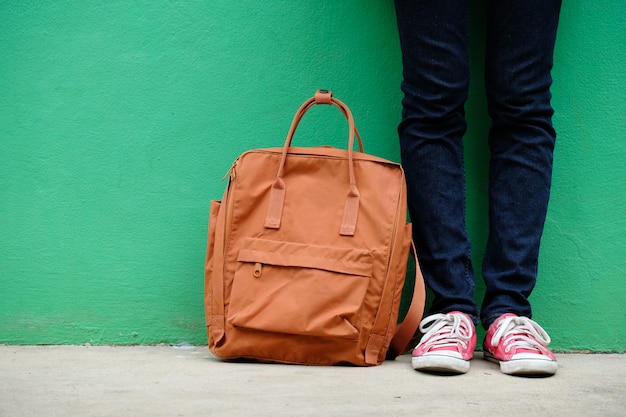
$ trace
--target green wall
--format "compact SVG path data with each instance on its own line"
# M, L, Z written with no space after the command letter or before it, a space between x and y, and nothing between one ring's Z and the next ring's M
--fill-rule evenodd
M107 344L206 343L202 302L204 252L209 201L220 198L225 184L221 180L234 158L246 149L281 145L296 108L318 88L329 88L352 108L368 152L398 161L396 126L399 120L401 67L392 1L379 0L257 1L21 1L0 1L0 344ZM625 305L626 297L626 79L624 75L626 3L618 1L565 1L556 49L553 92L558 134L553 191L541 254L539 283L532 297L536 318L551 333L555 350L625 351L626 347ZM473 83L467 110L471 122L467 136L468 218L476 265L480 264L486 233L486 134L488 127L481 76L483 3L472 2ZM345 146L346 124L334 108L315 108L307 115L294 141L302 145L326 144Z

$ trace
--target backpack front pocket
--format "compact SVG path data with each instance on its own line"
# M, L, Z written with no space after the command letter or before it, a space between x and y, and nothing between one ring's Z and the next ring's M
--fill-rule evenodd
M227 321L235 327L271 332L300 335L333 337L347 339L357 339L361 307L372 275L373 257L369 251L359 249L327 247L288 242L273 241L264 239L246 238L238 255L238 263L233 282Z

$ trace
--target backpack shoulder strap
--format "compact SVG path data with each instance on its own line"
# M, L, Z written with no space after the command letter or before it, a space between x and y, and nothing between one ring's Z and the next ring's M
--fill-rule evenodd
M394 336L391 342L387 356L390 360L397 356L405 353L414 346L420 336L418 329L423 316L425 300L425 289L423 277L420 269L415 246L413 242L411 243L412 253L416 262L415 281L411 304L405 317L402 323L398 325Z

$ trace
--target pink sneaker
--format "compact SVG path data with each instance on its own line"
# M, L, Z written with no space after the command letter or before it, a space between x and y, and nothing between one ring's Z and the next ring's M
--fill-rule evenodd
M470 364L476 344L476 337L474 324L468 315L460 312L452 312L447 314L436 314L426 317L420 324L420 331L425 334L412 352L412 365L414 369L422 371L449 373L465 373L470 369Z
M547 347L550 342L550 338L543 328L527 317L522 317L512 314L504 314L491 324L487 332L483 345L485 359L499 363L502 373L516 375L552 375L556 373L558 366L555 356Z

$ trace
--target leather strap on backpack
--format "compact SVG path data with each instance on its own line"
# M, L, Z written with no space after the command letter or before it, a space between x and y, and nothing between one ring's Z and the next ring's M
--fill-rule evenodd
M412 253L416 262L416 268L412 301L403 322L397 327L396 332L391 342L387 357L391 359L397 356L405 353L413 347L417 342L420 336L418 329L423 316L425 293L425 289L423 277L419 266L416 248L413 242L411 243Z
M310 108L317 104L331 104L338 108L347 119L349 125L348 158L349 178L350 182L344 208L344 212L339 234L345 236L353 236L356 229L360 200L360 194L356 184L354 172L353 153L354 139L356 135L360 151L363 152L363 147L361 139L356 129L353 117L348 107L342 102L332 96L332 92L325 90L318 90L313 97L306 101L298 110L295 115L284 145L283 153L276 179L271 187L269 203L264 227L276 229L280 228L285 194L285 184L282 178L287 154L297 127L303 116Z

